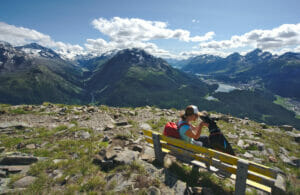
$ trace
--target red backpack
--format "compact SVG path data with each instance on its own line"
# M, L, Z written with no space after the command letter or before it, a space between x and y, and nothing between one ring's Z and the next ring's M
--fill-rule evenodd
M188 125L188 123L183 123L178 126L177 125L176 123L172 122L168 122L165 126L163 133L163 135L170 137L176 138L179 139L181 138L179 132L179 128L180 130L181 126L186 125Z

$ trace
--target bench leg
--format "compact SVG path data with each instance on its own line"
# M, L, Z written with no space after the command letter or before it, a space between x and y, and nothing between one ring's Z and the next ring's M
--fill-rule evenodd
M248 162L244 160L240 159L237 164L236 180L235 187L235 195L245 195L246 187L246 183L248 171Z
M153 133L152 136L154 147L155 157L159 164L162 166L164 162L164 155L162 151L162 148L160 142L160 138L159 134L157 134Z

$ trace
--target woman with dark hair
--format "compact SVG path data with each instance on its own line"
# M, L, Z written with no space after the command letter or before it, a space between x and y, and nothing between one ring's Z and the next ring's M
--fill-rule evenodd
M203 115L203 113L199 112L198 108L194 105L191 105L186 107L184 114L181 115L181 120L178 122L179 132L181 139L193 144L202 146L209 147L209 143L208 138L207 136L201 136L200 137L203 126L209 127L208 126L208 124L203 122L203 120L198 126L194 126L190 123L197 120L199 116Z

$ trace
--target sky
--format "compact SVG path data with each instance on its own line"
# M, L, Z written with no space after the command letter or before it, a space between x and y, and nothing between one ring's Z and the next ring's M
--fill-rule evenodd
M96 56L110 51L134 47L143 49L156 56L166 58L176 58L180 59L203 54L210 54L224 56L234 52L245 53L257 48L277 54L289 51L300 52L300 0L150 0L88 0L84 1L80 0L0 0L0 40L5 41L17 46L34 42L53 49L68 58L72 58L77 55L91 55Z

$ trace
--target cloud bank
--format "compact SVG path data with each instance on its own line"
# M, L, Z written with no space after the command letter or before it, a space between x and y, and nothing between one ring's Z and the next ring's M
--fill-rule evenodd
M88 37L84 46L68 44L68 43L54 41L50 36L42 33L35 30L22 27L19 27L2 22L0 22L0 40L8 42L14 45L22 45L35 42L46 47L50 47L60 54L67 58L73 58L77 55L84 55L89 54L95 56L114 50L119 50L127 48L141 48L156 56L166 58L187 58L193 56L204 54L208 54L226 56L235 51L241 51L245 52L245 49L250 50L257 48L279 54L288 51L300 52L300 23L296 24L284 24L270 30L255 29L240 35L235 35L227 40L214 40L218 36L213 32L208 32L201 36L192 36L188 30L180 29L169 29L167 22L145 20L137 18L125 18L115 17L110 19L101 18L95 19L91 22L92 27L99 31L99 38L93 39ZM180 43L187 43L194 44L189 51L182 51L176 54L172 53L165 49L159 47L159 40L168 40L177 41ZM197 20L193 20L192 23L197 23ZM155 40L157 44L153 43Z

